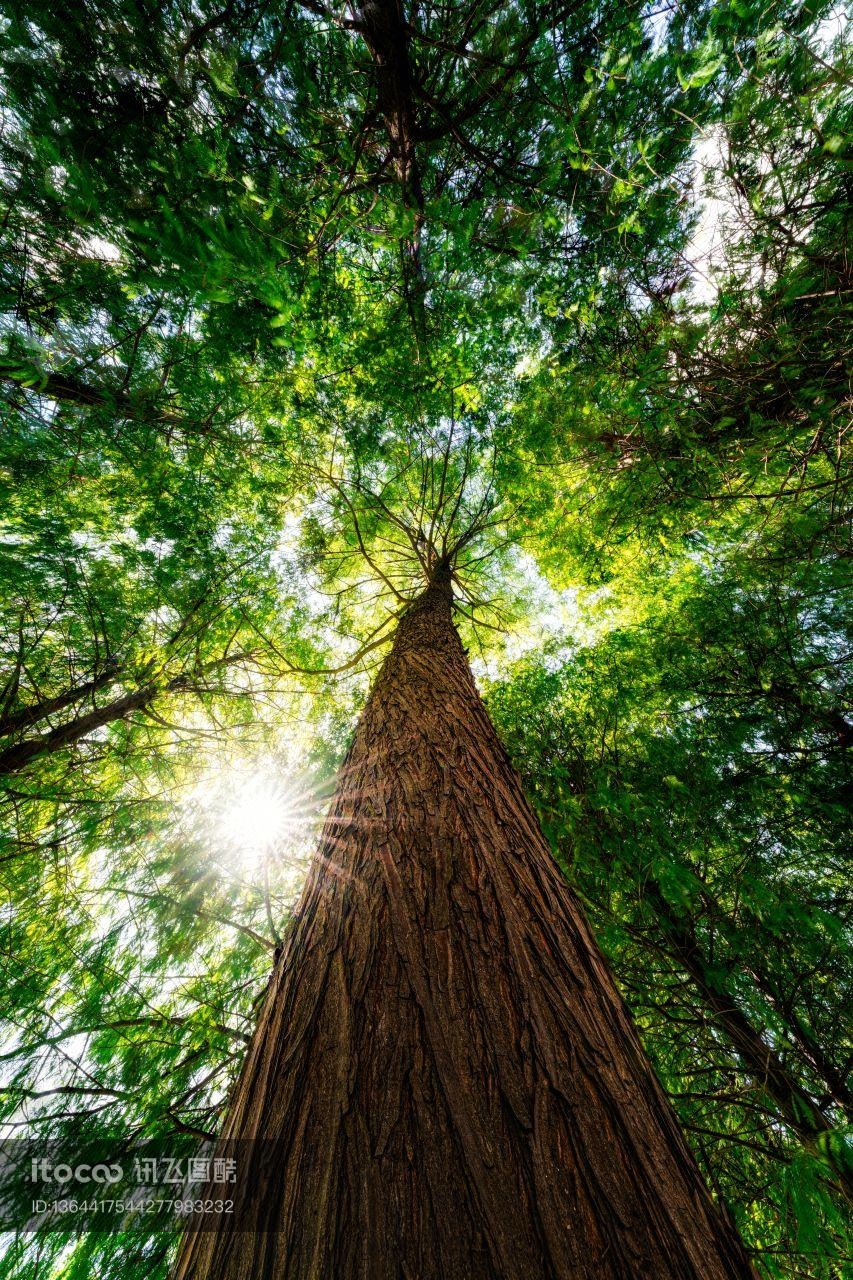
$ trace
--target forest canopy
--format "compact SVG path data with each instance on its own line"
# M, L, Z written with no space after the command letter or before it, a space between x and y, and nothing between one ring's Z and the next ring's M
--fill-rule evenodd
M850 1264L851 875L847 845L853 725L846 674L851 648L849 424L851 417L853 110L850 20L838 3L737 0L461 0L457 3L81 0L71 7L33 0L0 7L0 395L0 881L2 1118L6 1135L46 1138L125 1134L137 1139L215 1135L253 1029L258 1002L289 925L336 773L398 620L440 558L453 555L457 623L488 710L522 778L558 864L578 895L710 1189L731 1214L762 1278L841 1280ZM175 1253L173 1230L8 1235L3 1277L165 1277Z

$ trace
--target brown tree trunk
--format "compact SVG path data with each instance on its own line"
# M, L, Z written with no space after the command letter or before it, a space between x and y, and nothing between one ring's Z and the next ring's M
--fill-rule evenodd
M144 396L130 396L121 390L92 386L70 374L48 373L34 367L30 368L7 364L0 360L0 381L51 399L57 402L87 407L101 407L112 411L117 417L130 420L143 418L155 423L175 427L197 425L169 412L157 410Z
M391 146L391 156L398 178L404 206L413 214L413 230L401 240L401 262L405 295L416 336L421 340L425 334L424 304L426 285L421 258L421 236L424 220L424 195L416 148L417 133L414 74L409 50L410 28L406 20L402 0L367 0L360 6L351 3L354 18L353 26L362 36L372 56L376 77L376 108L385 123Z
M224 1138L268 1139L280 1155L254 1173L245 1218L224 1216L185 1237L175 1273L180 1280L513 1280L712 1280L753 1275L733 1228L712 1202L576 902L554 861L476 691L451 615L450 576L441 574L405 615L357 729L290 937L273 977L224 1128Z
M0 715L0 737L5 737L24 728L28 728L66 708L80 702L116 681L119 668L117 662L110 662L100 675L55 695L27 705L5 714Z
M124 694L108 703L80 715L36 737L23 740L0 750L0 775L15 773L23 769L33 760L79 742L99 728L125 718L149 705L161 691L156 687L147 687Z

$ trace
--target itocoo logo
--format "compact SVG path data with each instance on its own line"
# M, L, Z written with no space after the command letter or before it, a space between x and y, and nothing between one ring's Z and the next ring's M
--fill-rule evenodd
M34 1182L50 1182L67 1183L72 1181L83 1184L92 1183L103 1184L119 1182L123 1175L122 1166L116 1165L82 1163L73 1166L63 1163L53 1164L46 1158L32 1159L30 1180Z

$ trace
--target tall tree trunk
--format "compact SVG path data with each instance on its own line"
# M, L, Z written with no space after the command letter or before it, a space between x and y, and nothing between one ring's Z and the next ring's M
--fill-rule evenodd
M184 1237L176 1280L640 1280L712 1280L753 1275L733 1228L712 1202L571 892L560 874L475 688L452 618L450 574L443 571L406 613L358 727L285 950L275 971L225 1125L224 1138L266 1139L280 1155L255 1169L244 1218L223 1216Z

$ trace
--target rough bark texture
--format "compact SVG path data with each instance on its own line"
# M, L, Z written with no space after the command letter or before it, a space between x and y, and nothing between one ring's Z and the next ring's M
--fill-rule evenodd
M406 613L359 725L284 954L277 965L225 1126L225 1137L274 1139L282 1156L254 1178L255 1231L242 1234L233 1217L185 1238L176 1269L178 1280L583 1280L712 1280L753 1276L741 1244L708 1194L570 890L555 863L476 690L452 620L449 579L439 580Z

